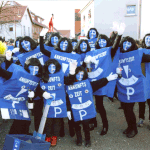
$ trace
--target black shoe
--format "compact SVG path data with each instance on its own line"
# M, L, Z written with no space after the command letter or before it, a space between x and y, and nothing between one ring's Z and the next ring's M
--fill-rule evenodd
M76 142L77 147L78 146L81 146L82 144L82 138L78 138Z
M128 134L130 131L130 129L128 128L124 130L123 133L124 134Z
M127 134L125 135L129 138L133 138L138 132L137 130L132 130Z
M91 145L91 141L90 140L86 140L85 143L85 147L90 147Z
M108 128L106 128L104 127L100 134L100 135L104 135L107 134Z
M76 133L77 139L76 144L77 146L81 146L82 144L82 138L81 131L77 131Z

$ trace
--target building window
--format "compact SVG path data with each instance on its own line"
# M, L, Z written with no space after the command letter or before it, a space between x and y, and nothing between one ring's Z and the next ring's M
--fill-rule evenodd
M13 31L13 25L9 25L9 31Z
M136 5L127 5L127 15L136 15Z

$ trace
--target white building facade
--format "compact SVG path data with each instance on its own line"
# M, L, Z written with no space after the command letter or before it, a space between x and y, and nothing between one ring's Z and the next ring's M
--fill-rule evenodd
M14 39L14 41L16 37L23 36L30 36L32 39L32 25L31 18L30 18L28 9L27 7L23 15L24 16L18 16L22 18L21 19L20 21L15 21L15 15L14 17L14 21L9 23L2 24L0 28L0 35L1 37L5 37L5 40L8 41L10 39Z
M81 34L82 36L86 36L89 29L93 27L94 27L94 0L92 0L78 13L81 13Z
M87 16L88 12L91 8L91 13L93 13L94 17L91 15L91 27L95 27L98 31L101 34L105 34L109 37L110 36L110 32L112 32L111 28L114 21L116 21L120 23L123 22L126 24L126 28L124 33L123 36L130 36L134 38L135 39L141 39L143 38L145 34L150 33L150 20L148 19L148 15L150 12L149 5L150 7L150 0L95 0L91 0L88 5L83 8L80 12L81 12L81 31L85 30L86 35L89 28ZM85 16L85 26L84 28L84 23L83 16Z

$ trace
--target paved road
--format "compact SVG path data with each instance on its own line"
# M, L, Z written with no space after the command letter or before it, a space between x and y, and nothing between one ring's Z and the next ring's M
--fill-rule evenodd
M102 124L99 115L97 115L98 125L98 126L95 130L91 132L91 136L92 146L89 148L85 148L84 143L80 147L75 144L76 137L70 138L68 130L67 119L65 119L65 131L66 135L62 138L58 138L57 146L49 148L55 150L150 150L150 130L146 127L148 127L148 106L146 106L146 115L145 124L142 128L138 128L139 133L135 137L130 139L126 137L126 136L122 134L123 130L127 127L123 112L124 111L117 108L120 106L120 102L116 100L112 102L106 98L104 103L107 113L109 124L109 130L107 134L108 135L101 136L99 135L102 128ZM0 149L2 149L5 138L5 136L8 132L11 125L12 121L10 121L3 123L0 127ZM134 110L137 117L137 122L138 120L138 104L135 104ZM34 131L33 123L32 121L31 128L31 132ZM2 120L0 120L1 124ZM84 138L84 134L82 134L83 136Z

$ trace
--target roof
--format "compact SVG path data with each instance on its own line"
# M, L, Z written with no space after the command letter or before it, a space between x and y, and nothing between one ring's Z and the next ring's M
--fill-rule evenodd
M94 0L90 0L86 6L77 13L82 13L93 1L94 3Z
M26 9L27 9L27 6L23 6L17 5L19 6L11 6L7 7L9 6L4 6L2 9L2 11L0 15L0 22L3 23L12 22L17 21L21 21L22 18Z
M70 36L70 30L56 30L61 33L59 34L62 35L64 37L65 37L69 38Z
M47 28L49 27L43 24L38 22L39 21L33 20L32 19L33 24L38 25L45 28Z

